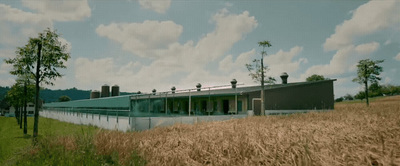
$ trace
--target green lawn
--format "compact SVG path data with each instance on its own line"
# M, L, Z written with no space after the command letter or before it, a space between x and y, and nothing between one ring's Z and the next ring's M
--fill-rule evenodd
M31 146L32 142L33 126L33 117L28 117L28 135L24 136L23 129L20 129L15 117L0 117L0 165L6 161L11 159L16 154ZM40 117L39 122L39 138L48 137L55 137L71 135L72 136L79 135L82 133L92 135L99 129L91 126L78 125L62 122L56 120Z

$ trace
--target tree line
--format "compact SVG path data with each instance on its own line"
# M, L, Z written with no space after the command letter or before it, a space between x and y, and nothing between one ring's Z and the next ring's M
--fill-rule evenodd
M21 47L17 47L15 53L15 57L6 59L5 63L12 65L12 69L9 73L18 77L15 84L11 88L8 94L9 97L13 97L10 99L10 103L20 110L15 111L19 113L18 124L22 126L22 111L24 115L24 135L27 134L26 128L27 124L26 119L26 103L33 100L35 104L33 134L34 144L38 135L39 115L39 106L43 103L39 101L40 91L40 85L54 85L54 80L63 76L57 69L66 68L65 64L70 57L70 55L67 50L67 45L62 43L59 39L60 35L54 30L48 28L40 33L35 37L30 37L25 45Z

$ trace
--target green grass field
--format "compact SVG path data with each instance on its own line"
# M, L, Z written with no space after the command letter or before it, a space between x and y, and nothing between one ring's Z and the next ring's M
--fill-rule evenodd
M14 160L16 154L22 152L28 148L32 145L33 123L33 117L28 117L28 133L24 137L23 130L24 129L20 129L15 117L0 117L0 164L7 162L14 162L9 160ZM100 129L90 126L78 125L62 122L56 120L44 118L41 117L39 120L39 138L41 139L61 137L65 136L69 136L80 135L84 133L92 135Z

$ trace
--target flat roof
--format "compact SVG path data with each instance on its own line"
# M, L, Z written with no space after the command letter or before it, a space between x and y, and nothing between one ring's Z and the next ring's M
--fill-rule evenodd
M198 92L196 88L192 89L184 90L177 91L176 93L172 93L172 91L163 92L159 92L155 94L150 93L144 94L139 94L131 95L131 100L155 98L170 98L174 97L203 96L224 96L237 94L241 94L253 92L261 90L261 86L246 86L248 87L227 88L219 89L203 88L199 91ZM307 82L297 82L285 84L264 85L264 90L283 88L288 87L305 85L314 84L325 82L336 81L336 79L328 79L330 80L326 80Z
M178 90L175 94L170 91L164 92L159 92L154 95L152 94L139 94L120 96L110 97L91 99L79 100L66 102L62 102L46 103L43 107L63 107L68 108L72 107L77 108L82 107L91 108L89 107L104 108L129 108L131 100L143 99L170 98L188 97L190 96L194 97L217 96L228 96L237 94L240 95L247 93L259 91L261 90L261 86L247 86L232 88L229 85L229 88L220 88L216 89L208 88L202 88L201 92L196 89ZM317 81L307 82L297 82L285 84L281 84L265 85L264 88L266 90L283 88L295 86L299 86L312 84L316 84L326 82L332 82L337 80L335 79L328 80Z

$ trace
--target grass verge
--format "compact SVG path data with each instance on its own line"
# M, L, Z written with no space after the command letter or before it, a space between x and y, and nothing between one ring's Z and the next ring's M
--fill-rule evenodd
M99 154L97 148L94 142L95 135L103 131L92 126L77 125L58 121L41 117L39 121L39 135L38 142L34 147L32 144L32 140L30 135L23 135L23 130L20 129L15 118L0 117L0 165L120 165L120 158L118 153L114 151L107 154ZM136 153L132 153L130 162L137 165L143 164L144 162ZM33 130L33 118L28 118L28 134L32 134Z

